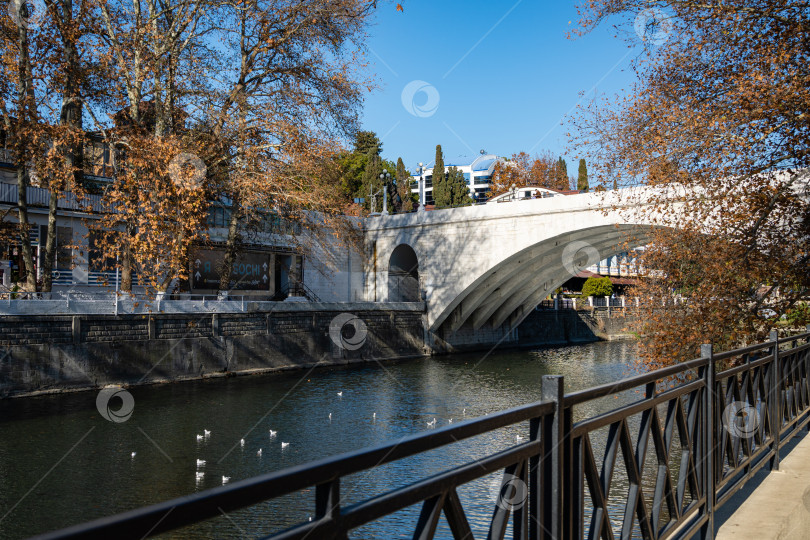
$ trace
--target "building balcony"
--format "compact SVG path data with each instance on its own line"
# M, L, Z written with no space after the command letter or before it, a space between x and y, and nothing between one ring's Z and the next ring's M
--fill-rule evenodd
M80 212L111 213L113 212L112 208L102 200L102 196L98 195L87 195L81 198L77 197L73 192L66 192L59 199L57 205L58 209L76 211ZM50 191L44 188L28 187L26 192L27 198L27 204L32 207L48 207L50 200ZM0 183L0 204L6 203L7 204L17 205L19 201L19 195L18 186L14 184Z

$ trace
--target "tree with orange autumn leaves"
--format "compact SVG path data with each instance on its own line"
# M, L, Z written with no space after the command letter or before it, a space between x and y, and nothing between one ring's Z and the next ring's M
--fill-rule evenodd
M567 173L560 168L561 158L556 158L549 152L544 152L537 154L533 158L525 152L514 153L508 161L501 161L496 164L493 171L490 192L491 197L510 191L513 185L518 187L527 186L534 186L560 190L572 190Z
M634 190L627 190L623 204L646 203L639 211L661 226L642 259L649 274L636 291L643 307L638 330L643 336L644 367L664 365L697 356L700 343L713 343L717 349L727 349L765 338L770 329L784 327L783 314L800 325L810 322L794 316L810 298L810 209L807 189L810 133L810 68L806 61L810 21L810 4L792 0L761 0L701 1L591 0L580 5L580 31L586 32L609 20L625 19L631 29L634 23L645 47L633 64L639 79L630 95L591 103L575 116L575 143L589 153L590 173L604 186L638 184L660 188L661 196L634 202ZM668 188L683 190L684 197L676 201L666 194ZM629 32L629 39L638 43L636 33Z
M365 30L376 2L357 0L292 2L285 0L196 1L182 0L168 4L151 0L101 2L94 0L45 0L46 10L33 25L10 17L3 20L3 83L0 88L3 126L18 160L19 216L27 290L36 288L25 195L28 184L83 195L81 149L91 131L110 151L114 173L103 194L105 207L114 209L86 222L104 260L120 260L123 290L131 290L135 273L149 290L165 290L188 273L189 249L206 241L206 217L212 200L232 208L227 240L225 273L241 247L243 233L269 216L302 222L313 234L341 228L342 200L334 183L333 158L339 138L354 133L362 91L374 83L363 74ZM53 101L51 116L41 114L42 102ZM52 226L55 235L56 197L52 196ZM48 253L53 250L49 226Z

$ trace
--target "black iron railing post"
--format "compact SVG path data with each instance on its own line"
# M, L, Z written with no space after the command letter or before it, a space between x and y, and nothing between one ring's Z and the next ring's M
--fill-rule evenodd
M716 485L714 460L716 443L715 436L715 420L717 416L716 405L717 401L714 397L716 368L713 353L713 345L704 343L701 347L701 356L708 361L704 370L704 401L702 409L703 423L703 443L702 448L703 456L703 480L705 499L705 512L707 519L703 529L702 539L707 540L714 539L714 512L716 500Z
M543 507L544 502L543 489L543 459L550 447L543 431L549 422L543 417L530 419L530 440L534 443L539 445L540 451L537 456L531 457L529 461L528 487L529 491L529 539L538 540L542 535L542 529L545 525Z
M541 536L532 538L542 538L546 540L563 540L565 532L563 528L564 518L565 485L563 480L569 476L564 469L564 442L566 438L564 416L564 376L550 375L542 377L542 400L555 402L553 420L544 424L545 453L541 462L544 484L541 488L543 490L542 515L545 521L540 524L542 528Z
M773 445L773 455L771 459L771 470L779 470L780 460L780 438L782 419L781 394L781 368L780 364L778 332L772 329L769 336L769 340L773 342L772 351L771 380L769 401L770 405Z
M340 515L340 479L337 478L330 481L317 485L315 496L316 500L315 511L315 518L318 520L323 519L327 519L333 522L337 522ZM346 535L336 535L335 538L346 538Z

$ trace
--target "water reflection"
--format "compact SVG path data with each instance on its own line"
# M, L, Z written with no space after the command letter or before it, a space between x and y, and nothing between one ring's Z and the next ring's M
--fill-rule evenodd
M496 352L483 359L478 353L379 365L134 388L135 410L130 420L119 425L102 419L95 407L95 393L0 401L0 518L0 538L19 538L221 485L223 475L233 481L424 431L435 418L438 427L540 399L541 377L546 374L564 374L567 391L616 380L628 374L635 354L634 342L610 342L544 350ZM341 485L344 506L513 445L517 436L529 432L526 425L508 428L352 476ZM236 538L256 536L306 520L314 513L314 493L308 489L165 536L173 538ZM486 530L494 507L491 493L494 475L461 487L459 494L476 537ZM420 509L416 506L359 529L353 538L385 538L410 537ZM576 416L591 415L634 398L630 393L620 399L581 408ZM442 519L437 538L449 538L451 533ZM196 441L208 429L212 435ZM198 469L197 459L207 462Z

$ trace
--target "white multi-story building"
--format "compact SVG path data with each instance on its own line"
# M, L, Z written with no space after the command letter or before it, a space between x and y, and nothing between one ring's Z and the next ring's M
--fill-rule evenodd
M478 202L484 202L488 197L493 171L497 163L505 160L497 155L484 153L472 160L465 158L459 158L445 164L445 171L451 167L457 167L463 174L466 182L469 187L470 195ZM433 168L431 163L426 166L420 163L416 176L412 176L411 189L413 193L419 194L419 182L420 178L424 179L425 204L430 205L434 204L433 193Z

